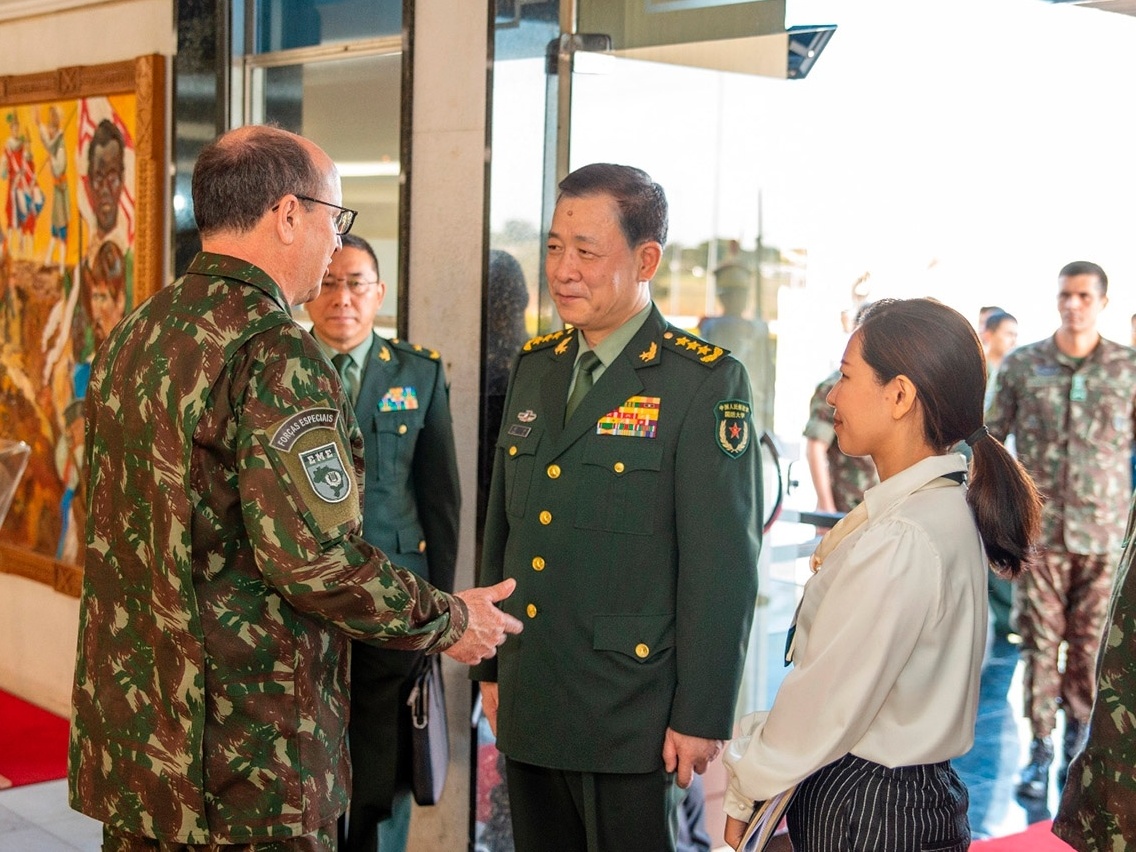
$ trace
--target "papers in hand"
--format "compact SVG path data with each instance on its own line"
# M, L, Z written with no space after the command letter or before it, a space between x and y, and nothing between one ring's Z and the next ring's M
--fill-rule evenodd
M795 785L788 790L760 803L748 823L741 842L737 852L761 852L766 849L780 823L796 789Z

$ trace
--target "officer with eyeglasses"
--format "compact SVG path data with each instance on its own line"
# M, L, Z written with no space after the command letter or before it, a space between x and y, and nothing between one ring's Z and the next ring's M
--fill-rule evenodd
M338 818L347 808L350 773L347 739L349 639L427 653L444 652L466 665L488 657L522 624L495 606L512 591L512 582L450 595L396 564L362 534L363 439L340 381L315 339L295 322L290 307L314 299L355 213L342 206L340 177L330 157L312 142L278 128L254 125L230 131L202 150L191 183L202 248L180 280L161 290L116 325L95 359L87 396L87 530L69 760L70 805L104 823L105 850L216 849L334 852Z
M374 251L365 239L348 233L325 274L320 295L306 305L318 343L340 373L363 435L366 463L363 518L363 537L441 590L453 590L457 555L460 505L459 476L445 373L438 351L401 340L383 338L374 331L374 321L384 301L385 287ZM374 852L377 837L380 852L401 852L406 849L411 813L410 770L411 726L407 699L418 667L424 663L422 653L390 650L357 641L352 643L349 742L353 767L350 809L341 829L340 852Z

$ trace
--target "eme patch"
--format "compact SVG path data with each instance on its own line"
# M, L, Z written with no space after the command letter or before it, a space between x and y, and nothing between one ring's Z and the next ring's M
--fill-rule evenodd
M347 500L356 493L354 459L339 433L341 414L337 408L315 407L290 415L265 432L270 458L282 481L293 493L303 516L319 539L325 541L341 532L342 526L358 518L358 500Z
M744 454L750 443L752 432L752 411L750 403L742 400L725 400L718 403L715 408L716 428L716 438L719 449L732 458L737 458Z
M329 503L339 503L346 499L351 492L350 482L337 443L333 441L307 450L301 451L298 455L301 466L312 488L321 499Z

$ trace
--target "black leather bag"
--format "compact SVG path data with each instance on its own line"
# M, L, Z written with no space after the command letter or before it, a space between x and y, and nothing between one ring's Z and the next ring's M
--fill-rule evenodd
M410 710L412 730L412 791L416 803L423 806L434 805L440 799L446 776L449 759L449 744L441 660L439 655L424 656L407 701Z

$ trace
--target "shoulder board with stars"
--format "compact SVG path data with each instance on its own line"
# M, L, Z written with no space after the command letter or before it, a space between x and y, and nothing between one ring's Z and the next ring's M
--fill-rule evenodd
M710 367L720 362L730 351L704 340L679 328L669 325L663 335L664 347L677 352L691 359Z
M522 347L522 352L530 352L545 348L557 343L557 354L562 354L566 351L572 339L572 329L563 329L544 335L539 335L528 340Z
M439 352L417 344L412 344L397 338L391 338L388 342L392 347L402 351L408 352L432 360L440 360L440 354Z

